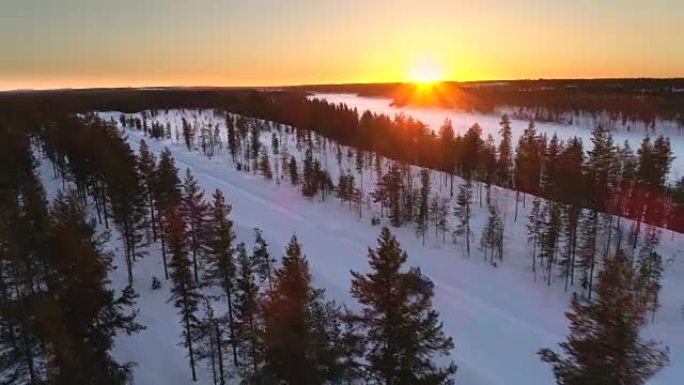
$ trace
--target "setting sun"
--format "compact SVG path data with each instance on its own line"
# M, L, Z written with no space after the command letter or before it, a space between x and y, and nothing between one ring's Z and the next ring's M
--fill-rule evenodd
M437 82L443 80L444 71L434 60L424 59L412 65L408 71L407 76L408 80L412 82L426 84Z

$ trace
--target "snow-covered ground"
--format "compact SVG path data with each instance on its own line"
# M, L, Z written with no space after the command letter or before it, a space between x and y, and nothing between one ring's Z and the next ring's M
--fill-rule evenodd
M400 113L416 118L426 124L432 129L437 131L447 118L451 119L455 132L461 134L476 123L481 126L484 137L491 134L497 142L500 140L499 129L500 116L486 115L442 108L431 108L408 106L399 108L391 105L392 100L388 98L372 97L362 97L355 94L316 93L310 97L322 99L335 104L343 103L352 108L356 108L360 114L367 110L376 113L382 113L392 117ZM631 123L635 126L628 130L624 127L614 129L613 134L615 143L622 145L627 140L634 151L638 149L643 138L648 134L654 137L661 134L670 138L674 155L675 155L669 180L674 182L684 176L684 134L675 122L663 121L656 124L655 132L647 130L645 126ZM535 122L538 132L547 134L549 139L555 132L560 139L568 139L576 136L582 139L586 148L592 146L590 141L592 122L586 121L573 125ZM517 143L519 137L528 125L529 121L512 120L511 124L513 144Z
M567 323L564 315L569 299L560 283L547 287L543 280L533 282L525 229L527 209L521 206L517 223L513 221L514 192L494 187L493 198L504 212L506 224L504 260L497 269L482 261L481 251L474 247L472 258L466 259L461 245L454 245L447 236L446 244L429 229L425 247L410 227L391 229L409 255L409 264L418 266L435 284L434 306L440 312L446 333L454 338L455 346L452 357L459 366L455 383L466 385L546 385L554 383L550 367L539 360L535 353L541 347L555 347L567 334ZM173 140L144 139L157 155L166 147L170 147L181 174L189 167L208 196L217 188L222 190L233 207L232 215L238 240L246 242L251 250L254 226L261 228L274 256L280 257L293 233L297 235L309 260L315 285L326 289L327 296L353 308L357 305L349 293L351 271L368 271L367 248L375 246L380 227L370 225L371 212L378 212L378 207L364 207L362 219L333 197L325 202L303 198L298 190L286 181L278 184L264 180L260 175L236 170L227 150L210 158L197 151L188 151L184 145ZM138 335L117 337L114 354L120 361L136 361L135 378L136 384L155 385L190 384L190 374L184 350L179 344L181 331L175 309L169 302L168 282L164 281L158 245L151 245L149 256L136 264L134 271L136 288L139 293L140 321L148 327ZM684 235L663 232L661 252L671 262L665 274L661 308L647 334L670 345L672 365L653 380L654 385L677 385L684 376L684 321L680 311L684 301ZM208 111L170 111L149 119L171 124L172 130L180 126L182 117L196 125L218 125L224 135L224 119ZM336 182L339 169L336 163L334 147L329 145L317 154ZM475 197L473 225L476 246L487 216L486 208L480 208ZM43 162L40 171L50 197L62 184L53 178L51 168ZM136 150L143 133L128 128L125 133L131 146ZM433 172L433 191L448 196L448 186ZM300 157L291 135L283 134L280 139L291 154ZM364 193L372 191L375 175L367 169L363 174ZM125 269L121 268L114 272L113 283L120 287L126 282ZM152 275L162 278L163 289L154 291L149 288ZM199 372L200 384L211 384L211 373L203 367ZM354 170L354 158L348 159L344 148L341 168ZM263 132L261 139L264 146L269 149L271 133ZM118 120L119 113L103 113L104 118ZM109 245L115 251L121 245L114 236Z

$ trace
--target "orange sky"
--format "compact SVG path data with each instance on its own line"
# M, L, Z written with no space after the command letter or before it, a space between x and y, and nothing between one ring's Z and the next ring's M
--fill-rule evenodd
M459 1L455 0L385 1L225 0L121 0L117 2L94 0L4 0L0 17L0 89L112 86L197 85L222 86L393 81L406 81L419 63L428 62L450 80L534 78L619 77L684 77L684 1L583 0L571 1Z

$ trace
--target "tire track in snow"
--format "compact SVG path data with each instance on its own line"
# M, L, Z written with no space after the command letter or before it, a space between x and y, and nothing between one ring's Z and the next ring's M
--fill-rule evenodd
M192 170L193 170L193 174L199 178L200 176L210 180L222 186L226 187L243 195L257 202L281 213L297 221L304 221L305 218L286 209L281 206L260 197L247 190L232 183L214 176L203 170L198 172L198 167L185 163L176 159L176 163Z

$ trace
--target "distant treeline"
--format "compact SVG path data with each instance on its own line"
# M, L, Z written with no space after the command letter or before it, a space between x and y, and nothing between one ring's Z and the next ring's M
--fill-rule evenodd
M674 120L684 125L684 77L675 79L588 79L566 80L524 80L502 81L460 82L444 82L435 85L429 93L422 91L420 85L400 83L327 85L292 87L298 91L321 92L355 93L361 96L381 96L393 99L395 105L424 105L453 108L484 113L494 113L497 109L505 107L516 109L517 113L528 118L542 119L552 121L562 121L567 113L596 115L605 113L616 121L639 121L650 125L657 119Z

